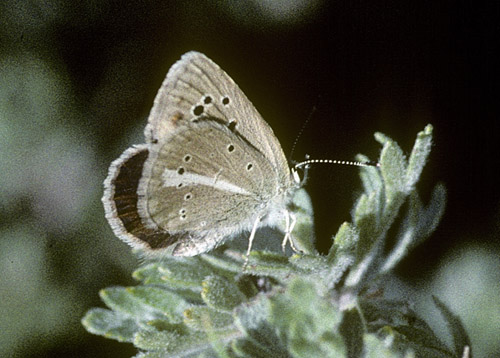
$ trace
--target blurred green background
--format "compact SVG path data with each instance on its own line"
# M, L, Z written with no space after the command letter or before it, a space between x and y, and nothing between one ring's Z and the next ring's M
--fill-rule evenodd
M444 181L449 191L448 211L436 233L400 265L392 287L413 300L437 330L441 329L430 306L430 294L436 294L461 316L470 333L476 357L500 356L500 292L498 156L499 131L498 84L493 75L497 66L499 5L462 2L369 1L365 2L307 0L195 1L0 1L0 357L128 357L136 353L132 347L86 333L79 321L89 307L101 306L97 290L108 286L134 284L129 274L139 264L126 245L114 237L106 222L100 199L109 163L131 144L143 142L142 131L155 95L169 67L187 50L204 52L232 76L270 124L288 154L305 118L313 114L296 147L293 159L301 160L306 153L315 158L352 159L359 151L376 159L379 148L371 136L376 130L388 134L409 152L417 132L430 122L435 126L435 144L420 187L425 200L436 181ZM318 166L312 169L307 189L315 206L318 246L324 253L339 225L350 218L349 212L360 186L356 168Z

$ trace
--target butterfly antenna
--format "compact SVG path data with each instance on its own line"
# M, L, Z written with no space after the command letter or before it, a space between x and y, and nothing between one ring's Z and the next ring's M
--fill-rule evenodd
M326 159L311 159L295 164L294 168L299 168L305 166L307 167L310 164L316 164L320 163L325 164L334 164L347 165L363 167L380 167L380 163L371 161L362 162L356 161L346 161Z
M294 151L298 142L298 141L306 127L308 123L312 117L317 108L316 105L314 105L306 120L303 123L295 139L289 156L290 160L292 160Z

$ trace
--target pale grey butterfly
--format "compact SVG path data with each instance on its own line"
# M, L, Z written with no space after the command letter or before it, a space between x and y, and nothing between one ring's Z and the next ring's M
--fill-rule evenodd
M211 250L230 238L249 231L248 258L256 230L264 226L276 227L285 221L283 247L287 241L293 246L291 235L295 222L295 217L291 209L293 197L302 184L297 172L289 167L281 146L272 130L234 81L217 65L204 55L197 52L187 52L171 67L155 99L145 130L146 143L129 148L111 164L105 186L103 201L107 218L115 234L125 242L148 253L170 254L176 256L194 256Z

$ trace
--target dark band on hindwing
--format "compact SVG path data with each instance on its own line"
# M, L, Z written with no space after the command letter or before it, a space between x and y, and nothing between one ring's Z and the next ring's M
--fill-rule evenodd
M165 248L179 241L185 235L176 233L175 236L164 231L157 231L150 228L146 227L138 212L138 201L137 188L142 175L143 167L144 163L147 158L149 153L147 148L137 152L123 163L114 181L115 188L112 199L115 205L118 218L121 222L127 232L134 236L152 249L160 249Z

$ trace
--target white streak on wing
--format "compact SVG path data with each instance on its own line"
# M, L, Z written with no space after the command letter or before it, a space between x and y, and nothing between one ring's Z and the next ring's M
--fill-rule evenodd
M251 193L244 189L238 186L233 184L226 181L217 179L217 175L214 177L209 177L197 174L191 173L186 171L182 175L177 173L177 170L165 169L162 175L163 183L163 187L175 187L181 183L184 185L202 185L209 186L221 190L244 195L250 195Z

